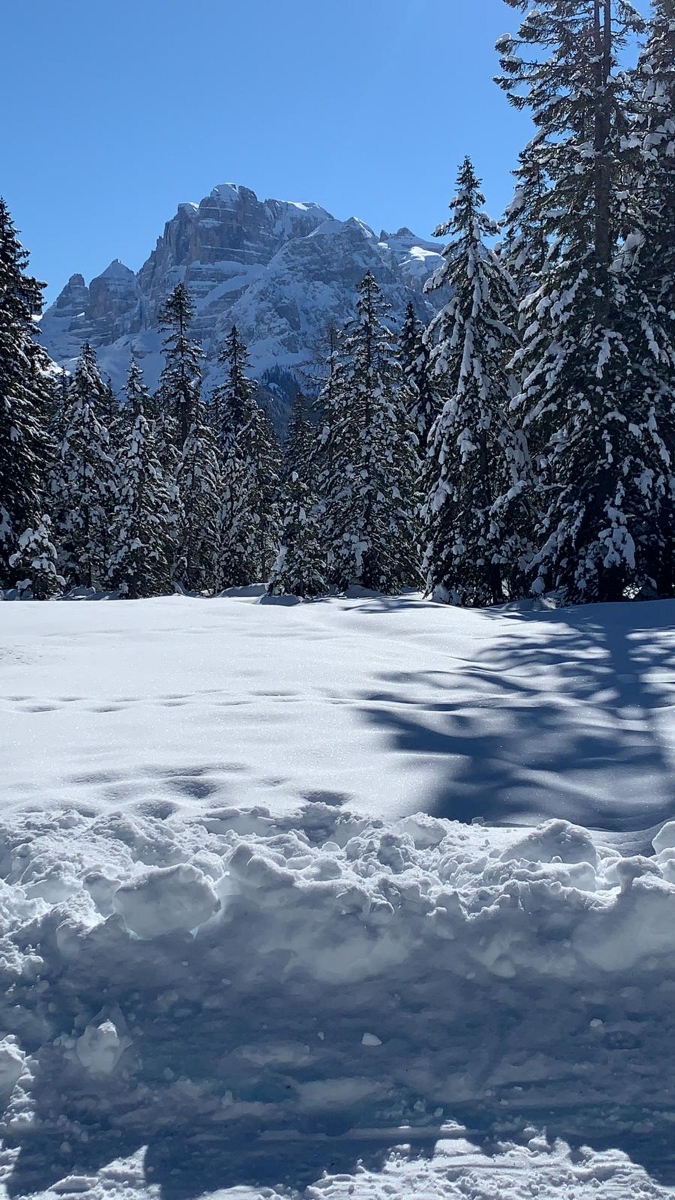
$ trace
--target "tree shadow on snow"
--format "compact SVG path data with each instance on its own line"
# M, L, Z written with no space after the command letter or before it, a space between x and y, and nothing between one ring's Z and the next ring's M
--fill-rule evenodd
M479 817L490 823L530 822L555 816L606 831L642 831L675 816L675 780L671 750L664 731L664 718L675 705L675 631L672 626L672 604L655 603L590 606L540 613L497 610L481 614L487 624L498 617L512 628L471 661L444 672L387 674L379 677L389 690L365 696L364 718L385 733L393 749L436 767L440 758L448 764L429 810L439 817L467 822ZM421 686L432 701L418 701Z

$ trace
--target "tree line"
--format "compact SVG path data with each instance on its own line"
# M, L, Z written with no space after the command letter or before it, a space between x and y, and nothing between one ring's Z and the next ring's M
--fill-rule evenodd
M518 32L499 39L500 84L514 107L530 111L534 135L519 157L514 200L500 223L489 219L476 170L468 157L461 166L448 220L435 233L447 240L441 267L426 286L439 297L437 316L425 327L411 304L398 331L371 273L359 285L353 320L332 336L322 388L310 401L298 396L285 445L281 448L247 371L246 349L234 327L222 347L223 383L205 398L201 383L201 349L190 333L194 307L180 283L160 311L166 366L152 396L133 362L121 404L102 380L93 349L86 345L72 377L58 380L33 335L42 287L26 273L27 261L5 206L0 204L0 587L41 598L75 586L112 588L122 596L141 597L178 589L209 593L268 579L270 593L317 596L355 584L387 593L418 586L441 601L478 606L554 591L575 602L675 595L675 0L654 0L649 23L625 0L505 0L524 14ZM636 66L625 67L627 48L637 36L641 44Z

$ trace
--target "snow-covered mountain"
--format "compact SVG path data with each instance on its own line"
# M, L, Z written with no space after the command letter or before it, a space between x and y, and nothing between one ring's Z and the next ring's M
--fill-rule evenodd
M439 245L420 239L405 227L394 234L377 234L357 218L339 221L317 204L260 199L248 188L225 184L217 187L198 204L181 204L138 275L117 260L87 286L81 274L74 274L53 305L45 312L41 324L43 346L57 362L69 368L86 339L96 347L103 371L109 374L116 388L121 388L132 353L142 363L150 387L156 384L161 366L158 308L178 282L185 282L197 306L195 333L202 341L207 358L206 383L211 386L218 378L217 356L225 334L235 322L249 347L253 374L279 391L281 403L295 386L288 372L301 382L304 366L322 354L330 324L342 325L353 312L356 283L371 269L383 289L394 318L400 318L412 298L422 318L431 315L429 301L423 294L423 284L439 263Z

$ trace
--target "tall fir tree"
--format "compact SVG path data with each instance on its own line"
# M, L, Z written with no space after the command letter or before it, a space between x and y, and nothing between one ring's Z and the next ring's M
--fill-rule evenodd
M99 373L95 354L90 346L86 346L77 364L69 390L69 404L64 418L65 430L52 477L52 503L59 550L59 564L69 586L106 587L108 579L112 519L117 497L116 471L107 428L99 415L100 400L105 388Z
M543 0L535 6L527 0L506 0L526 13L518 34L499 40L503 74L499 81L517 108L529 108L538 134L532 160L548 183L540 198L532 200L528 212L544 231L549 252L537 285L525 302L523 345L514 362L523 379L516 406L527 431L539 479L543 516L539 527L534 590L562 589L570 601L616 600L654 584L672 550L664 541L675 483L671 472L672 412L660 379L663 360L671 353L658 314L626 264L626 239L639 221L635 201L635 139L630 135L634 101L627 76L616 64L628 40L642 28L641 19L626 0Z
M207 420L204 403L199 398L194 409L194 419L184 443L177 474L179 503L176 553L173 571L174 582L186 591L213 592L219 585L220 535L220 520L223 486L221 464L214 434Z
M465 160L459 174L456 194L451 203L452 218L436 230L437 236L452 236L444 252L444 264L429 283L430 290L444 286L450 290L450 300L433 320L429 330L431 370L445 401L430 436L430 485L424 508L427 586L437 599L458 604L486 605L498 603L512 594L526 547L527 532L522 523L522 492L528 453L521 433L513 429L508 413L513 388L507 365L516 348L517 304L513 280L489 243L499 228L484 212L484 196L470 159Z
M48 427L54 385L46 357L35 341L35 316L41 312L43 285L26 273L28 257L20 242L5 203L0 198L0 589L15 586L21 567L13 557L20 548L20 538L26 530L36 528L45 509L46 477L52 450Z
M375 277L369 272L358 287L357 316L342 334L321 399L324 414L321 441L321 467L319 483L322 527L327 549L329 584L343 590L352 584L391 594L417 580L414 489L416 478L415 439L402 396L403 379L398 352L385 321L387 310Z
M278 496L280 468L280 449L271 423L256 399L257 386L247 375L248 359L247 350L234 325L219 357L225 369L225 381L215 390L212 402L212 419L216 426L217 438L222 460L223 496L220 526L220 559L219 578L221 588L245 586L266 578L277 555L279 534Z
M500 257L515 283L519 301L524 301L537 286L546 262L549 247L543 219L546 203L548 183L538 151L540 135L536 135L519 156L519 167L514 171L516 185L513 198L507 209L500 231L501 241L498 249Z
M420 460L424 460L429 439L429 434L439 412L439 396L433 380L430 365L430 348L428 340L425 336L425 327L417 316L414 304L410 301L406 309L400 342L402 368L407 391L407 404L413 427L418 439Z
M315 597L326 592L325 567L325 554L322 549L317 514L313 447L315 438L315 429L308 414L306 397L299 393L295 401L284 450L284 464L281 500L281 545L269 582L269 594L285 594L303 597Z
M118 457L117 503L115 508L112 531L112 548L109 572L111 585L124 597L133 599L165 593L170 590L175 522L172 510L172 494L159 459L153 425L146 415L149 398L140 367L132 359L126 387L126 407L128 428L125 442Z
M651 578L646 584L662 596L675 594L675 420L675 246L672 232L675 227L675 0L653 0L647 39L640 55L634 81L638 97L636 124L640 155L636 186L638 200L636 226L623 251L628 276L627 302L642 320L643 335L637 347L644 360L636 366L651 385L655 412L663 442L661 476L654 479L656 501L652 527L646 532L651 540Z
M174 433L177 448L180 454L196 417L201 394L203 353L199 342L190 336L195 313L194 306L185 284L179 283L159 311L159 325L166 335L163 343L165 360L158 391L158 403L170 413L174 423Z

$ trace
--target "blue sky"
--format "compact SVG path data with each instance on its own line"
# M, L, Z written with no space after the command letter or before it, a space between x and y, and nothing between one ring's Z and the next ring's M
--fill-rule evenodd
M180 201L200 199L221 181L243 183L262 196L318 201L342 219L355 214L378 228L396 229L405 223L424 236L444 217L460 159L471 152L485 183L490 208L497 216L511 193L510 172L529 128L491 80L498 65L493 47L498 34L516 25L517 14L499 0L33 0L4 0L0 106L14 115L3 130L0 187L30 252L33 272L49 282L52 299L73 271L81 271L88 280L117 256L137 270Z

